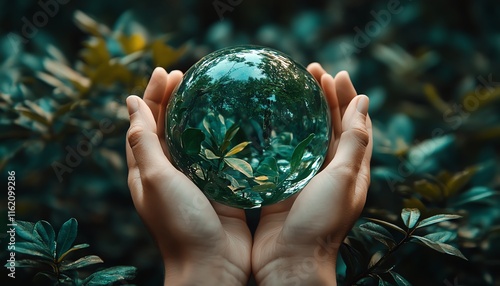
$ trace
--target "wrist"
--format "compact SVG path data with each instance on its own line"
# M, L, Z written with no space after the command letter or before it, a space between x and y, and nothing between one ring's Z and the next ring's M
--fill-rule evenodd
M259 286L278 285L316 285L320 286L325 285L332 286L336 286L336 268L335 261L329 261L319 260L313 257L304 257L296 258L284 257L271 262L255 274L255 278Z
M165 262L165 274L164 285L208 285L206 286L215 285L220 286L227 285L236 286L240 285L245 286L248 280L248 274L236 266L225 259L220 257L216 259L205 259L202 261L193 262L189 261L181 263L171 263Z

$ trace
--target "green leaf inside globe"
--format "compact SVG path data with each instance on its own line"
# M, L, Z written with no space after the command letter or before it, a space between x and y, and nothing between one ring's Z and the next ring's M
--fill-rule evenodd
M216 51L203 58L187 71L178 87L174 91L166 108L165 125L166 141L174 164L200 188L208 198L226 205L241 208L252 208L277 203L302 190L320 168L326 155L331 135L331 125L329 109L321 88L309 72L302 66L283 53L268 48L252 46L237 46Z

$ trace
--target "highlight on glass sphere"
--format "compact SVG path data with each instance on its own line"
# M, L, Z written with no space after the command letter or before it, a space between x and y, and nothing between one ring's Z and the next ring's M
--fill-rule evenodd
M166 109L165 122L166 141L174 165L195 183L209 199L237 208L253 208L273 204L288 198L303 189L320 168L326 155L331 135L330 113L323 91L312 75L302 66L283 53L266 47L250 46L236 46L216 51L204 57L188 70L180 83L173 92Z

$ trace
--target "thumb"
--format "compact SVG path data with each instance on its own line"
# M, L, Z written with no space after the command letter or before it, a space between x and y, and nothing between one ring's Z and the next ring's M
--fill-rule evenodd
M130 117L130 126L127 135L127 140L140 172L141 176L146 178L150 177L151 173L167 169L169 163L164 154L157 134L157 129L153 114L144 101L136 96L129 96L127 99L127 104Z
M356 177L356 176L360 169L370 138L367 126L367 115L369 103L369 98L365 95L358 95L351 100L342 120L342 132L335 157L325 169L328 172L336 172L339 170L345 170L347 175Z

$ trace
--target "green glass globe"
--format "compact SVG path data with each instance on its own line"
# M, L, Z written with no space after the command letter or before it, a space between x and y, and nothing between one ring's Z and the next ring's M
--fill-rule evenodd
M166 140L174 165L193 181L209 199L237 208L254 208L279 202L300 191L318 171L324 161L331 136L331 125L329 109L322 90L312 75L302 66L283 53L269 48L252 46L237 46L216 51L204 57L188 70L174 91L166 108L165 123Z

